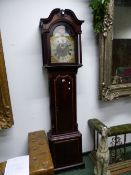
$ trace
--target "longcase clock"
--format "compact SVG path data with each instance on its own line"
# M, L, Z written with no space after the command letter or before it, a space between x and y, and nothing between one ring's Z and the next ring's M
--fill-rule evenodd
M44 67L47 69L49 81L50 106L51 120L51 129L48 133L49 144L54 164L55 170L60 170L84 165L82 158L82 134L78 131L76 101L76 76L78 68L82 66L81 45L81 26L83 21L78 19L74 13L74 12L68 9L63 10L59 9L54 9L50 14L48 18L44 18L40 19L40 28L42 41L43 63Z

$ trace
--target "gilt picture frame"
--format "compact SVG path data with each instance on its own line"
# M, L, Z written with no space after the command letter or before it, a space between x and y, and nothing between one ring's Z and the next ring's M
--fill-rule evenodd
M6 71L4 57L3 49L2 45L2 41L1 34L0 35L0 130L9 128L14 124L12 110L10 98L8 84Z
M102 32L101 32L98 34L99 38L99 79L99 99L105 101L110 101L114 99L118 99L119 97L130 96L131 96L131 83L130 81L124 82L122 79L123 77L118 76L118 74L114 76L112 73L114 65L113 56L113 43L114 45L113 38L114 12L114 0L109 0L109 2L107 6L106 12L103 23L103 27ZM127 69L129 73L131 70L131 68L129 71L127 66L126 68L124 65L121 65L121 70L127 71ZM130 80L131 79L131 75L127 78ZM121 78L121 81L118 81L118 78ZM124 50L122 47L121 50ZM125 76L124 79L125 81Z

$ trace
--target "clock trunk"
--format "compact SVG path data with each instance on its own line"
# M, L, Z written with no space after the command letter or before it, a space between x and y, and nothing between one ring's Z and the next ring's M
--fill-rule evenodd
M77 130L76 111L76 73L73 71L55 71L57 70L49 72L49 81L50 99L50 108L52 119L51 117L52 123L51 121L52 127L52 134L63 134L69 132L73 132Z

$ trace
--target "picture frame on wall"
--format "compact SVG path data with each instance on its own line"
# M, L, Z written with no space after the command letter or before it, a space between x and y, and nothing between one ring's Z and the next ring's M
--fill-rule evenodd
M3 49L2 44L1 32L0 35L0 130L9 128L14 124L12 110L10 97L8 84L6 70L5 65Z
M99 22L103 23L102 24L100 29L102 30L98 31L98 26L95 20L95 23L96 29L99 34L99 68L99 99L105 101L111 101L118 98L127 96L131 96L131 62L130 64L131 56L130 58L131 52L131 34L130 30L131 24L129 18L130 20L131 10L131 4L130 0L115 0L117 1L111 0L107 0L105 1L106 3L104 9L105 14L103 18L99 18L104 20Z

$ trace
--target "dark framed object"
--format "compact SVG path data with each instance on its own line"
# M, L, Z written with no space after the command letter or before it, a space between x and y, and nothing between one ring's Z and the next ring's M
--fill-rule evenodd
M100 63L99 68L100 66L100 76L99 95L100 99L106 101L110 101L114 99L118 99L119 97L130 96L131 94L131 61L130 63L131 57L131 36L129 37L127 36L129 31L131 28L130 18L131 14L131 4L129 0L109 0L108 4L107 5L106 12L103 23L103 30L98 34L99 38L99 45Z
M1 34L0 36L0 130L2 129L6 129L11 127L13 124L13 118L11 104L10 98L8 85L6 71L4 59L3 49L2 47L2 43Z

